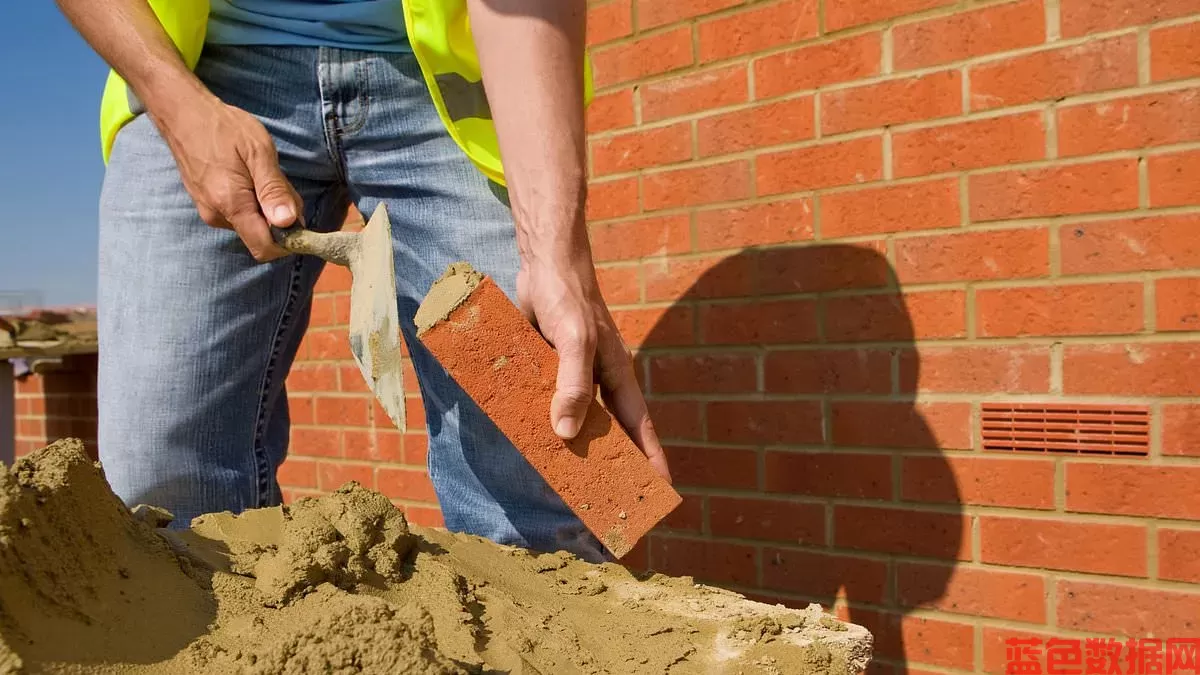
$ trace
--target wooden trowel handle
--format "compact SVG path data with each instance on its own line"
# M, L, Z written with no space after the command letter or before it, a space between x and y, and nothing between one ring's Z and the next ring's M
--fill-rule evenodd
M349 268L351 259L357 255L360 239L360 234L353 232L342 232L322 233L311 231L298 223L287 228L272 228L272 234L277 244L290 253L299 254L315 255L328 262Z

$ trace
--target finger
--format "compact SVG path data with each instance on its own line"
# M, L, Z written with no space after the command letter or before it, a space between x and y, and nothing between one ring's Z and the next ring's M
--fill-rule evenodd
M581 319L575 324L566 325L567 321L560 324L554 345L559 356L559 364L556 382L556 390L551 403L551 421L556 433L563 439L572 439L578 434L592 400L593 384L593 364L595 353L595 337Z
M255 207L241 210L235 215L226 216L228 220L255 260L259 262L265 262L285 256L287 252L278 246L270 232L267 222Z
M666 456L653 425L645 400L638 383L630 354L615 328L602 329L602 335L598 349L600 378L604 399L620 424L647 457L653 468L670 483L671 478Z
M252 178L259 207L267 222L276 227L288 227L302 218L302 204L297 192L284 175L279 165L277 152L269 138L264 142L256 145L247 158L247 166Z

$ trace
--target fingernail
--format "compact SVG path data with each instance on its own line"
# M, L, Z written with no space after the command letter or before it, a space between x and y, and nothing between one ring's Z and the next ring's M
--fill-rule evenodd
M272 209L272 217L278 222L285 222L290 220L294 217L293 212L291 207L286 205L278 205Z
M579 430L579 422L576 418L563 416L558 422L556 426L556 433L563 438L574 438L577 434Z

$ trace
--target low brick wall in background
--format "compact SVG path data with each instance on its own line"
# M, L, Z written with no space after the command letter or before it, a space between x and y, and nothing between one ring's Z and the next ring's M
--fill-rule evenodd
M96 397L96 355L64 356L61 364L41 374L31 374L17 380L15 384L15 451L18 458L63 437L74 437L83 440L88 451L96 457L97 402Z

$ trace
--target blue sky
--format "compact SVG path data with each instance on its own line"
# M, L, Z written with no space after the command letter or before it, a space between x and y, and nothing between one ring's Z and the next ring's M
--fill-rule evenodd
M0 44L0 127L0 204L4 208L0 228L0 309L7 291L30 290L41 292L46 305L94 303L96 291L97 202L103 174L98 127L99 103L107 67L76 33L51 0L17 0L3 3L0 16L5 26Z

